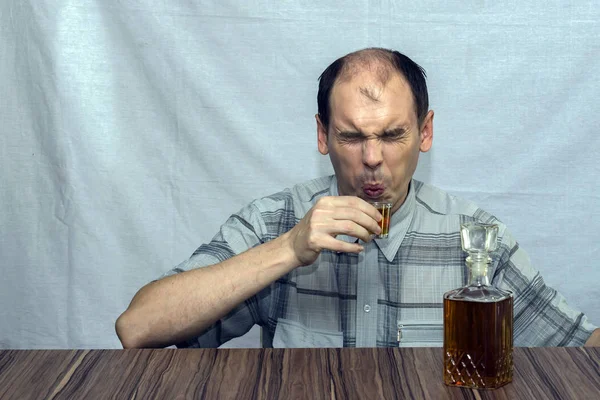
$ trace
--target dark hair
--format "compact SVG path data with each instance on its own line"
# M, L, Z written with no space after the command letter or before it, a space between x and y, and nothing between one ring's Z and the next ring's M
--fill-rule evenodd
M317 97L318 109L318 115L325 128L328 129L330 118L330 97L332 89L336 81L340 78L340 74L348 70L347 65L357 58L362 58L366 53L375 61L380 61L386 63L402 75L408 83L412 91L418 123L422 123L428 111L428 94L426 82L426 73L424 69L405 55L397 51L379 48L369 48L348 54L336 60L326 68L319 78L319 88Z

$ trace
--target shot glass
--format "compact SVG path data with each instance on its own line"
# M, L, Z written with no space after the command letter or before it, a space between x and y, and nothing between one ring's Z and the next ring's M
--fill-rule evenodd
M389 230L391 209L392 203L382 202L371 202L372 205L380 212L383 217L379 224L381 231L380 235L375 235L375 238L388 238L389 234Z

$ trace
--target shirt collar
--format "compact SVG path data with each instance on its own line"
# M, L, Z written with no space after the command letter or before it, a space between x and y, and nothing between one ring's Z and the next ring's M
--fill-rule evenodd
M415 209L416 200L415 195L414 184L411 179L407 196L401 207L393 214L390 222L390 226L388 238L384 239L375 239L374 241L389 262L393 261L412 221ZM333 197L339 195L337 183L337 178L333 176L330 186L330 193ZM356 238L345 235L338 235L337 239L352 243L357 242Z

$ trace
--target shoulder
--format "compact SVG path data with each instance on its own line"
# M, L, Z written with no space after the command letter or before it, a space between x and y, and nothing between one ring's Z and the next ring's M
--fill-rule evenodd
M474 222L486 224L496 224L498 228L498 244L497 257L504 262L510 257L515 257L515 253L519 247L517 242L505 224L493 214L481 208L472 201L450 194L435 186L418 181L413 181L415 188L416 207L420 229L437 230L458 235L461 223ZM518 262L524 265L528 263L527 255L521 250Z
M430 231L438 231L459 233L461 223L474 222L486 224L494 224L498 225L498 233L499 241L508 247L513 247L515 242L505 224L497 217L493 214L483 209L472 201L449 193L435 186L421 182L422 181L413 180L415 192L416 214L415 223L418 224L419 229L424 229Z
M306 181L272 194L255 200L242 211L246 215L250 215L252 220L261 225L263 230L270 237L275 237L289 230L307 213L318 198L329 194L333 177L329 176Z
M444 216L456 216L465 221L476 221L482 223L494 223L500 225L504 228L502 222L494 215L482 209L472 201L450 194L443 190L432 185L415 180L413 180L415 191L416 207L423 212L430 214Z
M281 209L302 211L306 212L315 201L320 197L329 195L332 182L334 176L325 176L296 184L291 187L256 200L251 204L262 212L276 211Z

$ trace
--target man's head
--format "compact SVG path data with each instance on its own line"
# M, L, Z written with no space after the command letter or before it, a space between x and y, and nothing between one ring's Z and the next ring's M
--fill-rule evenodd
M337 177L340 195L354 195L367 200L381 200L393 202L392 212L396 211L405 200L409 184L417 165L419 153L430 150L433 136L433 111L428 111L428 96L424 70L407 57L397 52L384 49L365 49L347 55L337 60L324 71L320 78L318 98L317 130L319 151L323 154L329 154Z

